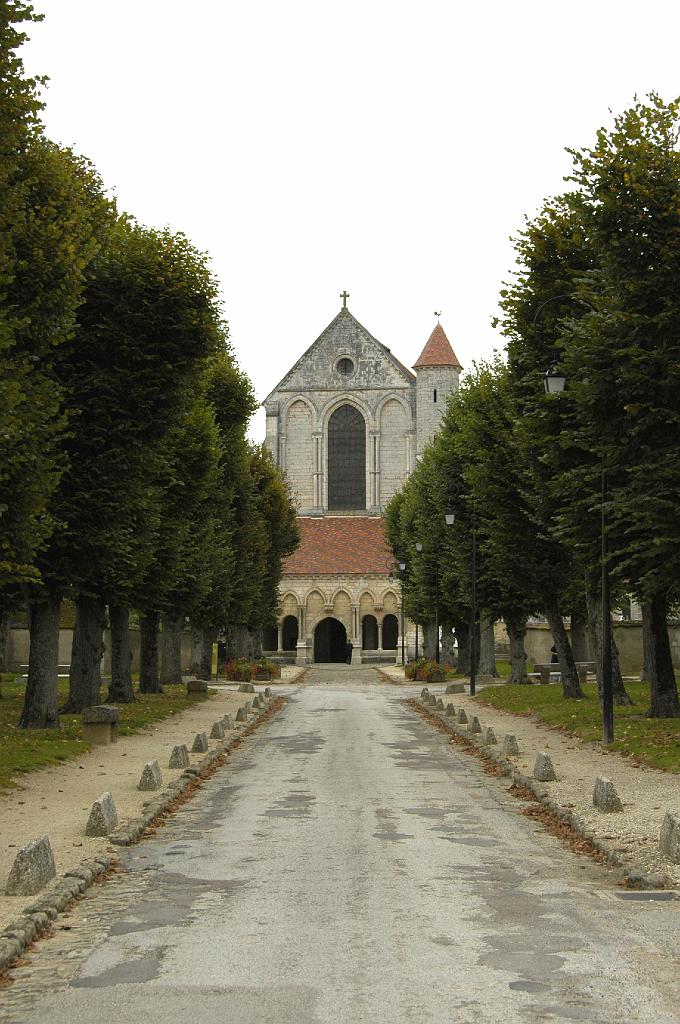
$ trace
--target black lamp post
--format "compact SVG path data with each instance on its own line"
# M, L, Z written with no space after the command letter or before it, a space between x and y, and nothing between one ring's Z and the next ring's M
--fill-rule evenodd
M614 741L614 714L611 645L612 641L610 584L607 560L608 556L606 525L606 505L608 494L608 486L606 468L603 460L601 472L601 592L602 605L601 642L602 712L603 720L603 742L608 745ZM547 371L544 376L544 386L547 394L558 394L564 391L566 378L553 368Z
M404 612L404 604L403 585L402 583L400 609L401 613L401 661L403 667L405 664L405 644L404 629L405 625ZM400 572L403 575L406 569L406 561L401 561L398 563Z

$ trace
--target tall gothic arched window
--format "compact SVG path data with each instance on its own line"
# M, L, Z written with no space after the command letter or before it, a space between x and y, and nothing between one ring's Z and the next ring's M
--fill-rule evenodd
M328 510L362 510L366 508L366 428L363 416L353 405L342 405L330 416L328 427Z

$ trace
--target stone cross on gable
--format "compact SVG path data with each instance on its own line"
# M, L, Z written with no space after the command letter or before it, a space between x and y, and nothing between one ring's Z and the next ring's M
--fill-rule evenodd
M341 297L343 301L343 308L346 308L347 304L346 300L349 296L349 294L345 289L342 294L341 292L340 298Z

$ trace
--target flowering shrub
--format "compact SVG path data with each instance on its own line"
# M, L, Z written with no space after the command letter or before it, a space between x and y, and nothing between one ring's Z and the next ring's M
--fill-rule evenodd
M410 663L406 666L405 673L407 679L432 683L442 682L455 676L455 670L452 666L442 663L440 664L430 659L421 658L416 661Z
M265 658L252 662L245 658L227 660L224 666L224 676L229 681L250 682L254 679L278 679L281 675L281 670L279 665Z
M241 658L228 660L224 667L224 674L226 679L230 681L247 682L251 681L253 672L251 663L246 658Z

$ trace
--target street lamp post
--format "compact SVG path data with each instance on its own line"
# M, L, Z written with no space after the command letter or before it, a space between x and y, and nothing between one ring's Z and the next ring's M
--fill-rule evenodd
M608 568L608 556L606 510L606 505L608 494L608 485L606 467L603 460L601 475L601 615L601 659L603 742L608 745L614 741L614 713L611 645L612 641L610 584ZM544 386L547 394L558 394L564 391L566 378L553 368L546 371L544 378Z
M404 609L404 602L403 585L402 583L401 592L401 662L403 667L406 663L405 660L405 643L404 630L405 626ZM406 569L406 561L401 561L398 563L400 572L403 575Z
M419 628L418 621L417 602L416 600L415 617L415 660L418 661L419 653ZM422 553L423 547L422 542L417 542L415 546L418 553Z

